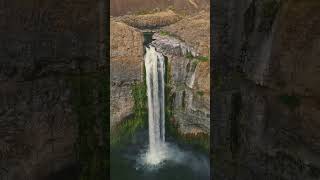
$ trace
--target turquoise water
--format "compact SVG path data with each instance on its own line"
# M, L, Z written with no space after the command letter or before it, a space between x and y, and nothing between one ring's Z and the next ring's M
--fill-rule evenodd
M148 130L141 130L125 144L120 147L115 147L111 148L111 153L110 158L111 162L110 166L111 174L111 180L209 180L210 176L209 160L208 155L195 150L193 147L185 144L178 144L173 138L167 137L168 154L168 158L159 164L155 165L150 165L145 162L144 158L148 150Z

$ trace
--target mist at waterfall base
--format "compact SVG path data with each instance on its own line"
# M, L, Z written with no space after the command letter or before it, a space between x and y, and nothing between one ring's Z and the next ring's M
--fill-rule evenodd
M210 168L208 155L195 150L192 146L185 144L178 143L173 137L166 135L165 130L165 109L164 101L165 93L164 88L165 84L164 80L165 66L163 54L157 52L155 48L151 46L146 47L145 61L146 77L148 103L148 129L141 130L134 134L134 135L126 145L111 149L111 180L136 180L167 180L182 179L187 180L210 179Z

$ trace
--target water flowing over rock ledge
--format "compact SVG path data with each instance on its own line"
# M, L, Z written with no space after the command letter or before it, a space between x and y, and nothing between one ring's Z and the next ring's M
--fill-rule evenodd
M178 131L183 134L195 134L202 133L209 134L210 130L210 109L209 105L210 97L209 83L210 79L209 70L209 62L200 62L196 59L200 54L196 51L194 47L179 39L171 36L164 36L159 33L155 33L153 36L154 41L150 44L156 48L156 50L166 56L168 61L168 72L171 80L168 85L171 87L170 92L166 93L172 95L173 111L173 116L171 120L175 122L178 126Z

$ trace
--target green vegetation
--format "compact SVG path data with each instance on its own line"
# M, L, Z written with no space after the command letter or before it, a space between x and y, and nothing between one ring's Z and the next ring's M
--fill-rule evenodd
M187 134L183 134L180 132L179 131L179 126L177 122L175 121L174 117L172 117L170 122L169 119L166 123L166 127L167 131L168 132L178 140L183 143L192 145L195 148L201 151L208 153L210 148L210 137L208 134L202 133L193 134L189 133Z
M162 36L170 36L172 34L170 32L161 30L160 29L159 34Z
M210 142L210 138L208 134L198 133L200 134L188 134L182 135L178 130L179 128L177 123L174 118L173 113L173 106L174 94L172 94L171 80L170 77L171 71L170 73L171 68L169 64L167 58L165 61L166 72L165 73L165 85L166 83L165 90L166 94L165 99L165 117L166 123L165 121L166 130L169 134L177 138L180 142L190 144L194 146L196 148L200 150L205 152L209 152ZM202 94L201 90L199 93Z
M145 79L143 82L137 83L132 86L132 95L134 102L133 113L133 117L118 124L114 127L111 133L110 143L112 146L117 145L125 144L125 143L128 139L134 135L137 130L142 128L147 127L147 89Z
M287 106L288 106L289 109L293 110L298 107L300 106L300 99L298 95L293 94L289 95L287 94L283 94L279 96L279 100L284 104Z
M165 114L166 126L169 122L168 121L173 115L173 100L174 96L175 95L171 94L172 89L171 84L170 73L171 75L171 67L169 63L167 58L165 58L165 65L166 69L165 70Z
M206 62L210 59L206 56L193 56L191 52L187 52L185 56L187 59L195 59L200 62Z
M116 129L111 132L110 145L113 146L119 146L123 144L133 136L137 130L142 128L146 127L147 124L145 123L148 122L144 119L129 119L120 123L113 128Z
M185 41L177 35L168 31L162 30L160 30L159 33L161 36L169 36L177 39L183 42Z
M108 164L107 160L108 150L108 124L109 126L107 109L108 107L108 87L109 82L107 73L102 72L92 73L83 73L81 72L76 74L71 74L66 77L72 91L72 100L73 110L77 115L78 133L78 137L75 145L75 149L77 153L77 158L81 166L80 180L102 179L107 179ZM102 128L103 133L101 134L96 130ZM101 107L102 108L97 108L97 104ZM99 143L102 138L103 143Z
M191 52L187 52L185 56L187 59L193 59L194 57Z
M204 94L204 92L202 91L197 91L197 93L199 96L203 96Z
M134 101L134 106L133 110L134 114L134 117L137 121L137 119L146 119L147 117L147 88L144 80L143 82L139 83L133 85L132 90L132 94Z
M205 56L199 56L195 58L202 62L205 62L209 60L209 58Z
M153 14L161 11L159 10L161 9L156 8L155 9L149 10L141 10L134 13L134 15L140 15Z

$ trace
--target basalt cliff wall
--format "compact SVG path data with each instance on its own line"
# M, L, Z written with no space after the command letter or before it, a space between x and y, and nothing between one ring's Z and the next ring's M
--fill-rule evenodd
M157 51L166 56L167 62L167 77L169 80L167 84L167 91L165 95L171 100L165 105L169 107L172 114L170 121L176 125L179 131L183 134L193 134L202 133L209 134L210 130L210 88L209 90L210 82L209 33L209 13L204 11L196 14L184 17L179 16L172 11L164 11L164 12L142 15L133 15L114 18L111 29L111 52L118 52L119 48L126 50L126 54L122 55L115 54L111 62L111 67L115 68L112 72L112 86L111 99L120 100L122 101L113 101L112 112L117 115L112 115L111 120L111 124L130 118L133 109L132 92L126 84L143 81L143 54L144 56L143 43L144 39L143 32L150 32L150 25L154 26L151 45L155 47ZM114 82L118 81L119 77L123 82L120 86L116 86ZM121 27L128 30L121 30L117 27ZM177 17L175 19L161 17ZM138 17L143 15L143 19Z
M213 3L213 27L216 27L213 36L215 43L213 49L213 84L212 111L213 115L212 130L213 143L212 148L214 179L261 179L308 180L320 178L319 149L320 140L319 125L320 110L319 101L319 75L320 39L319 12L320 2L311 0L300 1L294 0L283 1L277 0L244 0L238 1L230 0Z
M108 133L104 127L102 111L105 112L107 89L101 84L109 81L103 81L102 69L106 66L106 56L102 44L104 39L101 35L105 31L103 22L104 10L97 2L82 1L82 3L75 1L64 2L60 1L17 1L1 1L0 6L1 15L0 38L0 155L0 179L11 180L21 180L30 179L34 180L51 179L75 179L86 172L80 170L81 165L85 164L89 165L95 155L103 159L107 158L102 155L107 151L102 152L99 156L96 152L106 144L104 133ZM95 151L89 150L89 143L84 140L90 136L90 147L94 147ZM100 174L92 171L103 178L102 164ZM97 17L101 17L99 22Z

